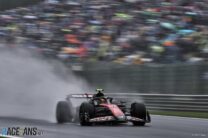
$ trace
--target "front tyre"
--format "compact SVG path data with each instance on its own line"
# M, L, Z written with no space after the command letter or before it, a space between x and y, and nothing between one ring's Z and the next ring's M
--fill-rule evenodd
M80 125L83 126L89 126L93 124L91 123L90 120L94 115L94 106L92 104L85 102L83 103L82 103L80 107L79 114Z
M143 122L135 121L132 122L134 126L144 126L145 125L146 117L146 113L147 113L145 105L142 103L132 103L131 108L131 116L134 117L139 118L145 120Z

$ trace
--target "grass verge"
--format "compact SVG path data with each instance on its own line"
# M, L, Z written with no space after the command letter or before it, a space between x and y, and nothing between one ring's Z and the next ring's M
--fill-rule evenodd
M208 113L206 112L190 112L176 111L150 111L150 114L156 115L160 115L173 116L185 117L200 118L204 118L208 119Z

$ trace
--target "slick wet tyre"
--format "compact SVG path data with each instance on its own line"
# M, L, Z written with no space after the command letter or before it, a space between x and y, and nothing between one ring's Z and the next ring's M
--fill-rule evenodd
M90 121L91 117L92 119L94 115L94 106L92 104L85 102L83 103L82 103L80 107L79 114L80 125L83 126L91 126L92 124Z
M56 108L56 117L57 123L61 124L62 123L71 122L72 120L72 115L71 110L69 104L65 101L59 101Z
M145 105L142 103L133 103L131 106L131 116L134 117L139 118L144 120L144 122L132 121L134 122L132 122L134 126L144 126L145 125L146 117L146 113L147 113Z

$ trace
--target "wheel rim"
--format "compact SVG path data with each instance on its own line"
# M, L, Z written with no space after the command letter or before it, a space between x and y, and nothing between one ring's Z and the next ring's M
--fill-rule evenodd
M89 113L85 112L84 113L84 118L86 122L89 120Z
M80 113L80 121L83 122L88 122L89 120L89 113L85 111L82 110Z

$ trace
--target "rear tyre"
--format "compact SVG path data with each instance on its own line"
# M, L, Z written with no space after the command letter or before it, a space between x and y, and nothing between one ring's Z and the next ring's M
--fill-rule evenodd
M145 105L142 103L133 103L131 106L131 115L132 117L136 117L144 120L144 122L132 121L134 122L132 122L134 126L144 126L145 125L146 117L146 113L147 113Z
M94 106L92 104L85 102L83 103L82 103L80 107L79 114L80 125L83 126L91 126L92 124L92 122L90 122L90 119L93 118L94 114Z
M71 110L68 103L65 101L59 101L56 108L56 117L57 123L61 124L62 123L71 122L72 118Z

